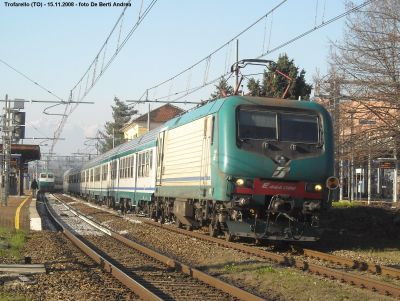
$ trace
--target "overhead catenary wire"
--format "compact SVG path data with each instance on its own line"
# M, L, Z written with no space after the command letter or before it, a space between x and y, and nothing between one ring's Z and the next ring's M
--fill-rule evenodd
M368 5L377 0L368 0L359 5L355 6L348 10L324 22L317 26L313 26L311 29L307 30L291 39L269 50L268 50L255 58L259 59L265 57L265 56L282 48L293 43L298 40L336 21ZM187 93L183 97L188 95L193 93L215 82L215 79L206 83L204 83L200 86ZM184 73L188 69L184 69L186 70L169 79L149 89L149 90L155 87L158 87L162 85ZM175 95L180 94L179 92L177 93L173 93L156 98L159 99L163 99L168 98ZM218 79L224 78L231 72L228 72L218 77ZM198 62L202 62L209 57L208 57ZM229 43L233 41L230 39ZM181 96L177 99L183 98ZM177 101L174 98L173 101ZM144 96L142 95L140 99ZM195 65L190 66L194 67ZM227 43L223 45L227 45Z
M211 56L213 55L228 45L239 37L246 32L252 28L269 15L280 7L286 2L289 0L283 0L265 14L259 18L240 32L237 34L227 42L222 45L213 51L205 57L182 71L166 80L147 89L145 90L151 90L161 86L166 83L178 77L189 70L192 69L206 60ZM143 97L145 93L141 96Z
M61 101L65 101L64 100L53 92L48 89L31 78L17 69L6 62L4 60L0 59L1 64L2 63L20 75L29 81L36 85L40 88L48 93Z
M308 30L289 40L279 45L264 53L263 53L259 56L256 58L261 58L269 54L290 44L308 35L313 32L322 28L346 16L353 12L358 10L377 0L368 0L359 5L352 8L340 14L313 28Z
M107 50L109 41L115 30L123 18L126 10L128 6L125 7L114 25L111 31L107 37L105 41L100 48L94 59L78 82L74 86L71 90L70 94L69 101L73 101L73 96L78 86L79 86L79 98L76 100L79 102L83 100L112 63L122 49L139 26L157 2L159 0L152 0L150 3L142 13L143 1L141 5L140 10L137 21L123 39L120 45L118 46L113 54L104 65L105 51ZM65 125L69 117L77 107L80 104L78 103L73 106L70 104L65 105L64 113L58 126L54 133L54 139L60 136ZM102 67L96 77L95 75L95 71L92 79L92 83L89 87L86 87L81 96L81 88L82 82L87 75L87 82L89 79L89 75L90 71L94 65L96 65L99 58L104 49ZM55 139L51 147L51 152L53 151L55 146L57 142L57 139ZM129 4L132 0L128 0ZM121 38L119 36L118 40Z

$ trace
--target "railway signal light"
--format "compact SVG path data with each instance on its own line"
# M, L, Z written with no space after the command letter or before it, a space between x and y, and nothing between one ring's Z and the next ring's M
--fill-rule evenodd
M25 138L25 117L26 113L17 111L18 112L13 112L13 126L14 124L13 136L17 141Z

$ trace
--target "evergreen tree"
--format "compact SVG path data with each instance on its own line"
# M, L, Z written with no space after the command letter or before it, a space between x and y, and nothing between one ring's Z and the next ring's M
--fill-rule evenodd
M216 91L211 94L210 99L213 99L222 98L233 94L233 87L229 85L228 84L226 79L222 77L218 84L219 85L215 85Z
M279 56L278 60L273 68L265 70L263 75L262 84L260 84L260 81L253 78L250 79L247 85L250 95L255 96L260 96L278 98L282 97L286 89L289 82L287 78L277 73L276 69L292 78L286 98L297 99L300 95L302 99L309 99L310 94L313 86L305 82L305 71L302 69L299 73L299 68L294 64L294 60L290 60L286 54L284 54Z
M121 144L125 142L123 133L121 129L130 121L132 115L136 114L138 111L131 108L125 103L121 101L116 97L114 99L115 105L111 106L112 112L113 121L106 122L105 127L105 132L100 131L100 136L103 140L100 140L101 148L101 154L111 149L116 146Z
M247 87L251 96L261 96L262 94L262 88L258 79L257 82L254 78L250 78L248 82Z

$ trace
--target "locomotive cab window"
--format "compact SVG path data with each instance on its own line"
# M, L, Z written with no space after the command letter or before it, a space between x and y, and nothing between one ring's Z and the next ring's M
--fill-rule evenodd
M299 113L263 111L262 109L257 110L246 108L239 108L237 115L237 127L238 139L242 141L249 140L260 140L277 141L298 143L317 144L320 142L320 134L319 119L317 115L302 113L304 112Z
M280 115L280 140L289 142L317 144L319 141L319 130L318 117L314 115L308 115L290 114L284 113Z
M277 114L273 112L263 111L248 110L244 109L240 109L238 113L238 138L242 140L248 139L261 140L276 140L277 134Z

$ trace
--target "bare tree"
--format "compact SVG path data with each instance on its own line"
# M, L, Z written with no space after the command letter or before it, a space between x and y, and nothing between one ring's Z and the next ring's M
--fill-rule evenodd
M316 93L325 97L325 104L331 112L334 120L336 141L336 152L338 160L350 160L360 165L373 158L398 155L400 148L400 0L382 0L373 2L363 10L358 11L347 18L342 41L331 43L330 63L331 68L328 74L324 76L319 76L315 79ZM350 7L355 5L349 0L346 5Z

